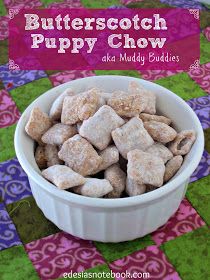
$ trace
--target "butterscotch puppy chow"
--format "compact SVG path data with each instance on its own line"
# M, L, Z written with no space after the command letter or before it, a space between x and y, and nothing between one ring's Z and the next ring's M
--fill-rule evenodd
M167 147L160 143L155 143L147 149L146 152L150 153L158 157L161 157L163 159L164 163L165 163L173 157L173 154L172 153Z
M131 94L138 94L142 96L142 98L144 98L146 104L145 105L143 112L150 114L155 114L156 112L156 97L155 93L152 92L148 90L141 85L137 83L134 81L133 81L129 83L128 92Z
M44 134L41 139L42 139L43 143L55 145L61 145L69 138L77 134L77 130L75 126L67 125L59 123L58 123L53 126L46 132Z
M122 117L132 117L137 116L145 109L146 105L145 99L142 95L138 94L131 94L129 95L119 95L119 96L108 99L107 104L114 109L117 114Z
M166 182L170 180L177 172L180 168L183 162L183 157L180 155L173 157L171 160L170 159L166 165L164 177L164 182Z
M49 115L53 120L59 120L61 117L62 108L64 99L66 96L71 96L75 95L74 91L70 88L66 89L58 98L56 98L51 107Z
M86 179L82 176L79 174L75 172L70 168L64 165L54 165L42 171L42 175L48 180L54 184L60 189L65 190L63 189L67 189L84 184L86 181Z
M168 125L170 125L172 121L170 121L172 120L164 116L154 115L149 114L145 113L141 113L139 117L141 118L143 122L151 121L155 121L164 123Z
M64 98L62 112L61 117L61 121L62 123L71 125L81 121L87 119L95 113L99 105L99 98L98 91L97 89L93 89L86 92L72 96L68 96Z
M109 181L113 188L113 190L107 194L107 197L110 198L120 198L122 193L125 189L126 181L126 175L122 169L120 168L119 164L114 164L105 170L104 177L106 179Z
M45 147L43 146L37 146L36 150L35 151L35 160L37 164L40 169L44 169L47 168L47 160L45 154Z
M44 133L51 127L52 123L52 122L48 115L40 110L39 108L33 108L30 115L29 120L26 125L25 130L28 135L33 139L37 141L37 142L41 144L42 143L41 138Z
M94 174L94 171L98 168L102 161L101 157L98 154L91 144L85 139L83 138L78 134L77 134L63 143L62 147L58 154L59 158L63 160L66 164L76 172L84 176Z
M102 160L102 161L98 168L96 172L97 173L108 168L110 166L118 162L119 160L119 152L115 145L110 145L112 146L109 146L105 149L102 151L101 151L98 153Z
M165 169L164 161L159 157L152 155L152 154L135 149L127 153L128 160L127 171L127 176L134 181L139 184L149 184L153 186L159 187L162 186Z
M87 120L85 120L80 128L79 132L81 136L85 138L93 145L100 150L104 150L109 144L111 140L111 132L118 127L119 127L124 124L124 120L115 113L115 112L110 106L104 105L91 117Z
M113 188L109 182L109 181L105 179L87 178L85 183L81 186L75 187L74 190L75 193L80 194L84 196L99 198L104 196L113 190Z
M164 123L159 122L155 121L151 121L147 122L144 122L144 126L145 128L154 140L159 142L164 143L164 144L174 140L177 134L177 133L173 128L169 126Z
M174 155L186 155L190 150L192 146L196 139L196 134L194 130L184 130L177 134L177 135L173 142L169 143L169 148Z
M45 156L47 161L47 165L48 167L59 164L62 164L62 161L59 159L58 154L58 148L57 146L48 144L48 145L45 146Z
M78 113L80 100L80 96L78 95L74 95L76 96L68 96L64 98L63 103L62 111L61 116L61 123L69 125L73 125L80 121Z
M99 105L100 100L98 92L99 93L98 89L93 88L87 92L82 94L80 97L80 102L78 110L78 116L81 121L87 119L95 113Z
M129 196L133 196L140 195L144 193L145 193L146 189L146 185L144 184L140 184L138 183L134 180L128 177L127 176L126 185L126 192L128 195Z
M129 121L119 128L115 129L112 133L112 137L114 142L120 153L126 160L127 158L127 153L132 150L135 149L145 150L154 143L153 139L145 129L143 125L143 122L137 117L135 117L129 120Z

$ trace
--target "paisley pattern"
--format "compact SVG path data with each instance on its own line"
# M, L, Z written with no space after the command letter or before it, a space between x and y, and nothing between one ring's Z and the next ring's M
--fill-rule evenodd
M210 94L210 62L202 65L200 65L200 67L196 69L190 70L189 74L191 78L197 82L203 90Z
M210 127L210 96L201 96L203 97L194 98L187 101L188 105L192 108L197 115L202 125L203 129L206 129Z
M5 202L3 203L8 204L29 196L32 194L26 173L24 172L17 159L15 158L2 163L0 163L0 198Z
M208 41L210 41L210 27L206 27L203 31L203 33Z
M208 152L204 150L201 160L198 166L192 175L191 174L190 182L193 182L197 180L206 176L210 175L210 156Z
M9 20L8 16L0 16L0 40L4 40L8 38L8 24Z
M53 279L58 278L62 276L64 272L81 272L89 268L106 263L101 255L97 250L91 241L87 241L74 237L69 234L62 232L55 234L27 244L25 247L29 257L37 271L41 279Z
M20 113L17 108L16 105L12 99L9 94L6 90L1 90L0 93L0 128L6 127L11 125L17 122L20 117Z
M192 8L196 9L200 9L204 10L206 8L203 5L196 0L160 0L161 3L169 4L169 5L181 8L185 8L189 9Z
M61 84L69 81L72 80L76 79L90 76L94 76L94 73L92 71L88 70L81 70L83 71L77 70L73 70L69 71L61 72L49 76L49 78L51 81L53 85L53 86L57 86Z
M8 66L8 64L6 64L0 66L0 78L2 81L4 85L7 90L11 90L18 87L35 80L45 77L47 77L47 75L44 71L40 70L19 70L9 71Z
M153 245L146 248L144 250L138 251L121 259L115 261L109 265L110 269L114 272L117 273L127 272L131 274L135 273L139 273L140 276L143 273L149 273L149 279L174 280L181 280L178 274L175 270L173 266L170 264L165 255L158 247ZM122 280L123 279L118 277L114 279ZM135 279L133 277L126 279ZM144 279L141 277L137 278L138 279Z
M184 71L178 70L172 70L174 71L170 70L141 70L140 73L142 78L148 80L152 81L166 77L175 75L175 74L183 72Z
M15 226L10 218L8 213L3 203L0 203L0 250L1 250L14 246L22 244L16 231L16 230Z
M163 243L176 238L177 237L196 229L206 224L191 205L187 199L183 199L182 203L180 204L179 208L175 214L171 217L165 225L161 227L153 233L152 234L152 238L157 245L161 245Z
M78 8L82 7L82 5L80 1L81 0L65 0L61 2L50 3L52 4L47 5L47 8L59 8L57 9L61 8L59 9L66 8Z
M20 9L24 8L25 9L36 8L42 6L42 2L38 0L4 0L5 5L8 10L11 8L16 8Z

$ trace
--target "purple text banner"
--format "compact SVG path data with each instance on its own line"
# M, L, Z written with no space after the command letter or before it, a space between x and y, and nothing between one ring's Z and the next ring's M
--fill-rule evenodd
M200 32L199 21L199 11L195 9L191 10L178 8L170 9L82 9L43 9L17 10L12 14L10 14L9 31L9 57L14 69L59 70L110 70L108 69L127 70L133 69L142 70L154 69L173 70L187 70L195 66L199 61L200 52L199 45L199 36Z

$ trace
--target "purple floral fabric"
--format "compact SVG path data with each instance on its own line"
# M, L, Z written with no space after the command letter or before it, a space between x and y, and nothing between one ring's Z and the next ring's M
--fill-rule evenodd
M203 155L200 162L198 166L192 175L190 179L190 182L193 182L204 177L209 175L210 173L210 156L207 151L204 150Z
M202 125L203 129L206 129L210 127L210 95L206 96L204 96L188 100L187 102L188 104L194 111L197 115Z
M182 8L186 8L201 9L205 9L205 8L202 4L195 0L160 0L160 2L173 6L174 6Z
M40 70L19 70L9 71L8 66L8 64L6 64L0 66L0 79L3 83L5 87L8 91L13 89L30 82L44 77L47 77L47 75L44 71Z
M6 205L7 204L17 201L21 199L29 196L32 195L30 187L26 173L24 172L17 159L15 158L10 160L9 160L0 164L0 196Z
M15 226L10 218L8 213L3 203L0 203L0 250L2 250L13 246L22 244L17 233Z

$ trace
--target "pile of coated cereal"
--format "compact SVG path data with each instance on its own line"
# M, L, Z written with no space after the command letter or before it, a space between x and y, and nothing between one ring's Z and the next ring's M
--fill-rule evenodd
M172 121L168 117L156 115L156 96L141 85L133 81L129 85L127 92L117 91L110 93L106 93L94 88L78 94L74 93L72 89L65 90L54 102L49 112L49 116L38 108L33 109L25 129L28 135L38 143L35 152L35 159L45 178L60 189L71 191L78 194L91 197L116 198L139 195L160 187L174 176L181 166L183 161L183 156L189 152L196 138L195 132L191 130L182 131L178 133L171 125Z

